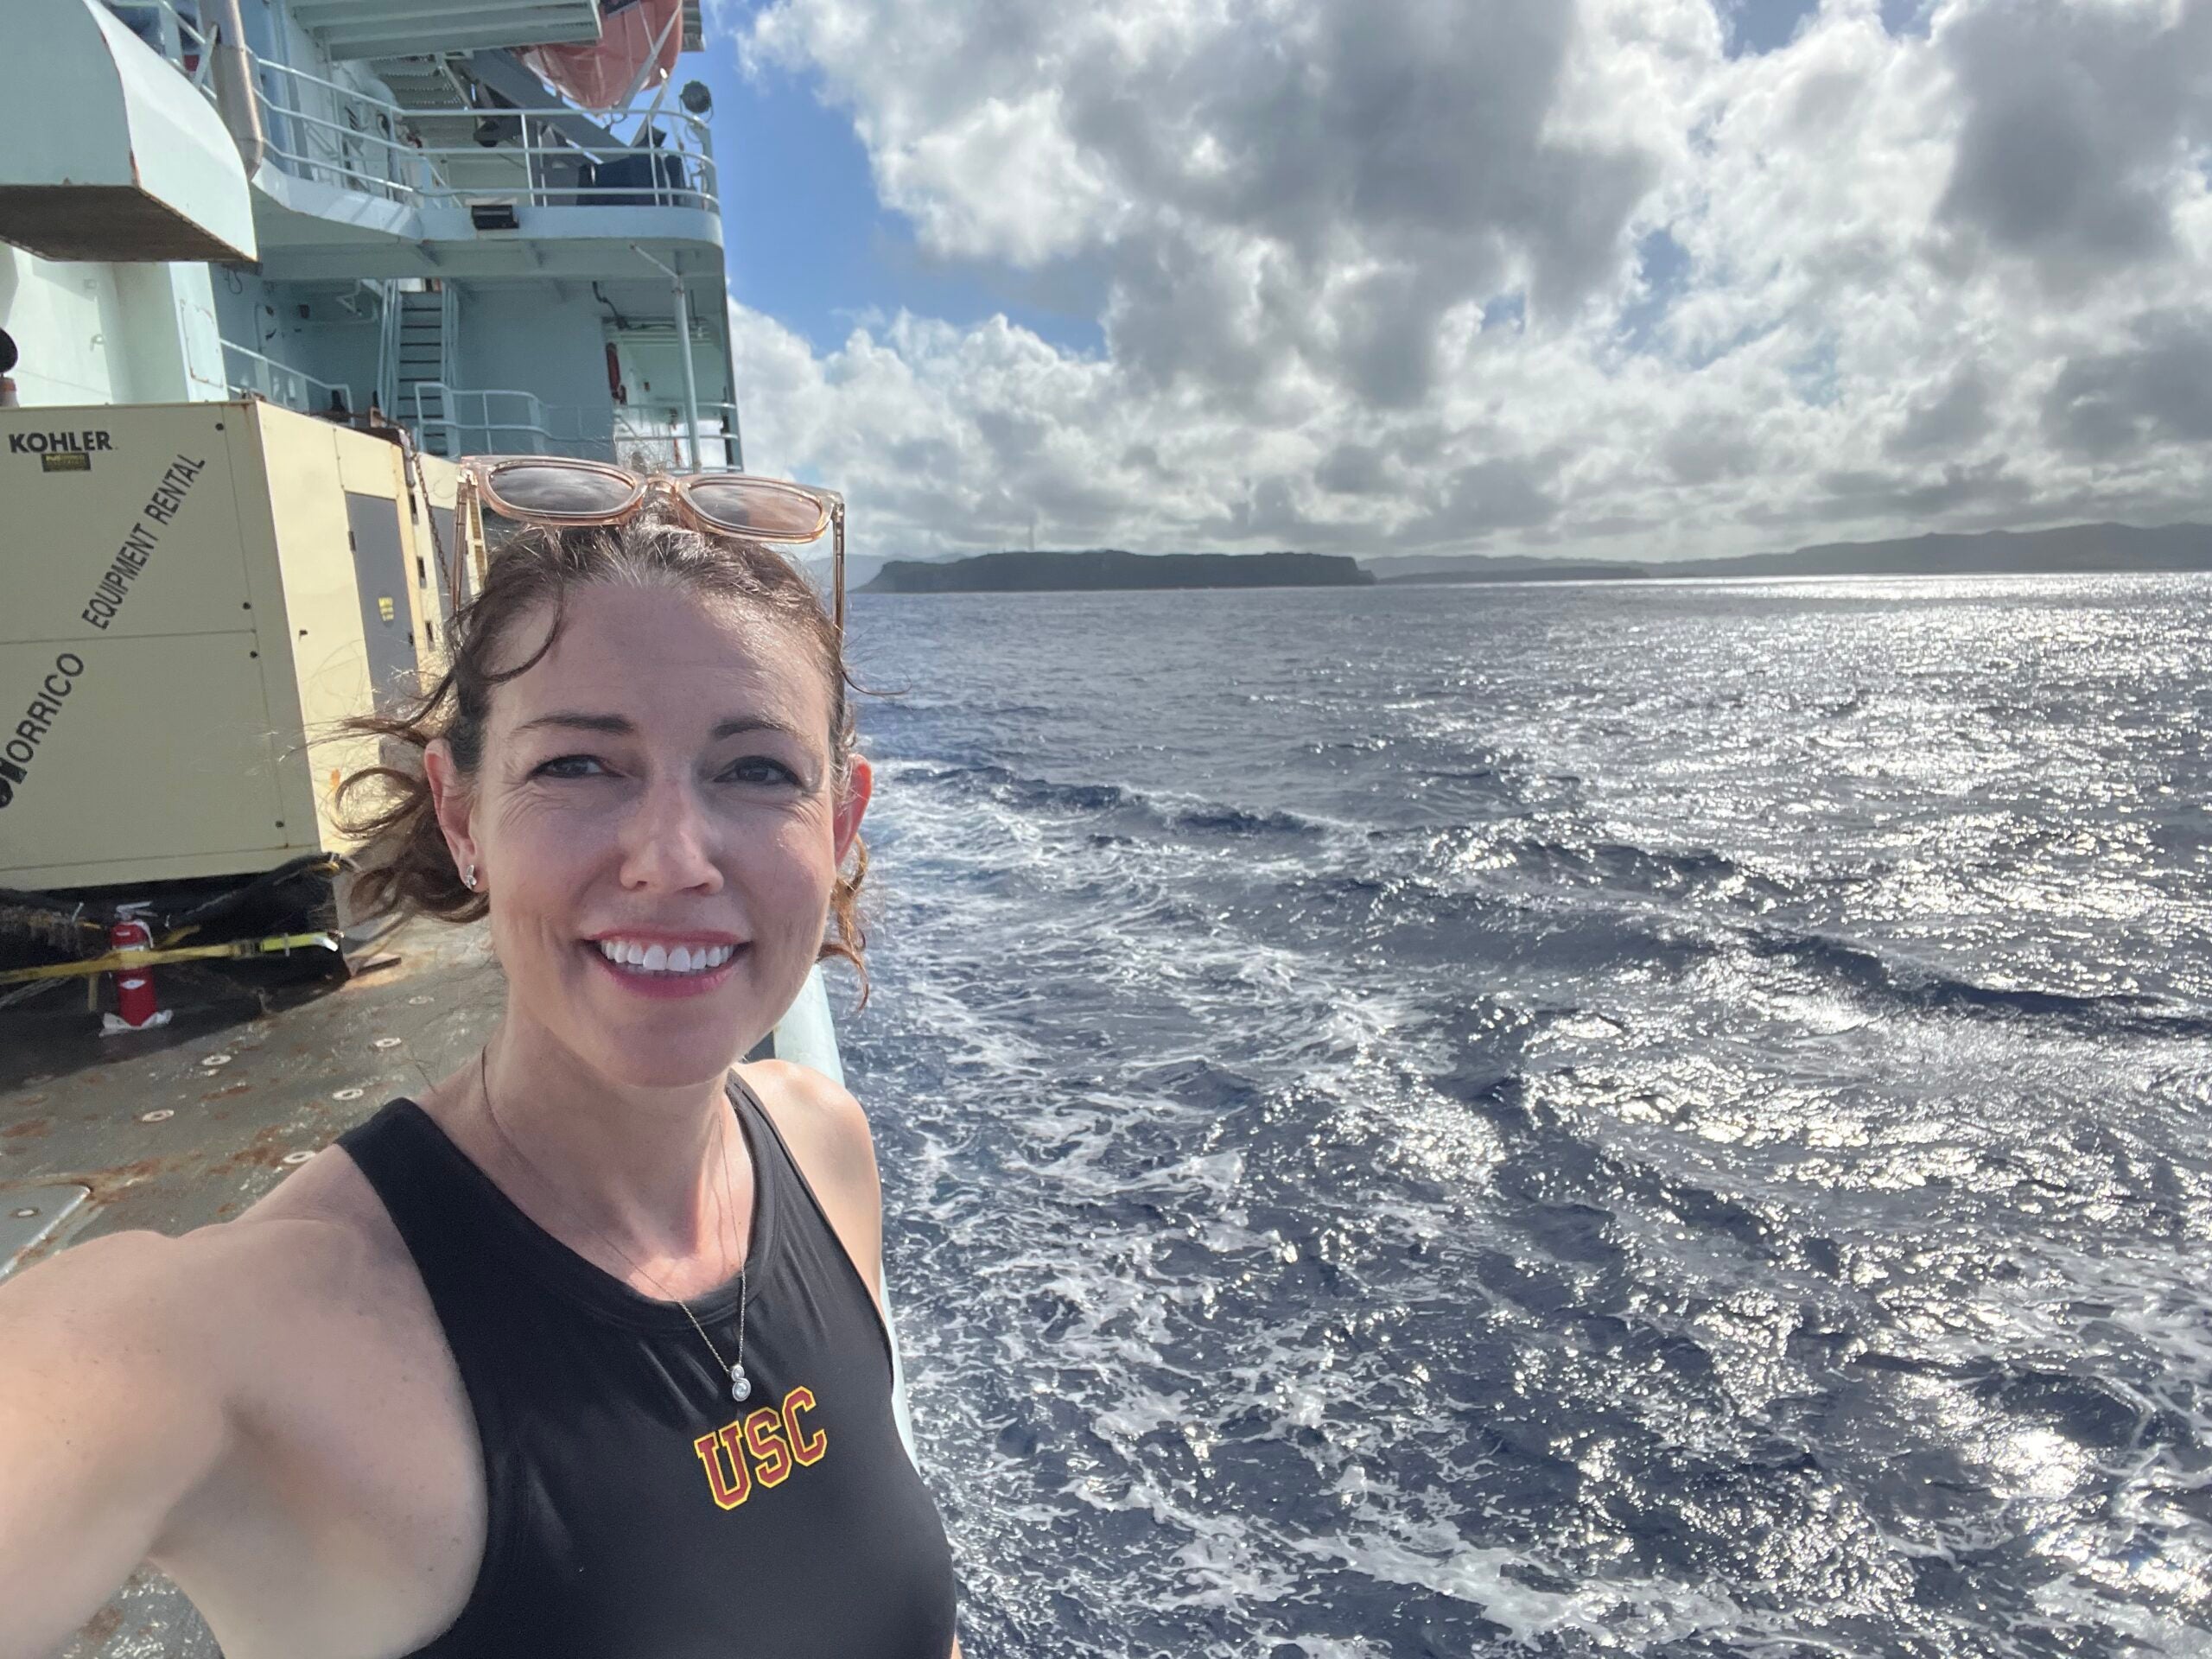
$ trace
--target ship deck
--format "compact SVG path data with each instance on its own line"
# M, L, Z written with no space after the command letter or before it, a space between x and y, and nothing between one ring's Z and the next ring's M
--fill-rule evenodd
M418 1090L461 1063L491 1028L504 996L481 928L417 923L393 932L368 957L374 968L340 985L253 989L210 972L159 971L156 985L173 1022L154 1031L104 1038L73 987L0 1014L0 1275L97 1235L140 1228L175 1235L235 1217L276 1185L296 1165L396 1094ZM218 1659L220 1651L188 1603L161 1573L142 1571L60 1651L65 1659Z

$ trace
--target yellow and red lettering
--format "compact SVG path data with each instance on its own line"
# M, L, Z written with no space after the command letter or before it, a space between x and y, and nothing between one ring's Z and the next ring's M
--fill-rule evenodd
M826 1447L826 1432L818 1428L813 1431L810 1440L798 1423L798 1411L813 1409L817 1402L811 1389L803 1385L789 1390L782 1404L782 1420L792 1455L800 1465L811 1465L821 1459Z
M694 1442L695 1450L705 1466L715 1501L725 1511L744 1503L750 1493L751 1478L732 1425L702 1436ZM726 1478L722 1466L722 1452L726 1452L734 1478Z
M755 1486L772 1488L782 1484L796 1468L817 1464L826 1452L827 1431L802 1426L800 1414L818 1408L814 1390L801 1385L788 1391L780 1407L765 1406L694 1440L694 1449L705 1469L715 1501L725 1511L746 1503Z
M783 1434L780 1414L776 1408L764 1407L753 1411L745 1420L744 1441L755 1460L755 1473L761 1486L772 1487L780 1484L791 1472L792 1460Z

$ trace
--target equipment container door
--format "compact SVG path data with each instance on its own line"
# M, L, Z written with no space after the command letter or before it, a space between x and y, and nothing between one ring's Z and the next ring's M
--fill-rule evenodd
M397 503L391 499L348 491L346 495L349 534L361 603L363 628L377 710L385 713L413 691L417 659L411 628L409 594L410 580L400 539Z

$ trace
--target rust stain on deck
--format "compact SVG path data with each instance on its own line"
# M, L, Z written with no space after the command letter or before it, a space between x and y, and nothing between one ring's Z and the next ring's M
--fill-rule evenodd
M92 1204L102 1205L114 1202L123 1192L159 1174L193 1167L196 1160L188 1156L172 1156L137 1160L124 1165L75 1174L69 1178L87 1185Z
M286 1168L283 1162L284 1155L299 1148L300 1132L288 1126L264 1126L245 1144L210 1166L210 1173L230 1172L252 1167L279 1171Z

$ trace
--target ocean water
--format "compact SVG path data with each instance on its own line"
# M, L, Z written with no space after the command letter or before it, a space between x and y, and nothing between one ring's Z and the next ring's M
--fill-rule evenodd
M875 1120L902 1338L920 1446L956 1549L969 1656L1866 1656L2212 1654L2212 579L2153 577L1730 582L857 600L854 619L874 762L874 1001L842 1019L851 1080Z

